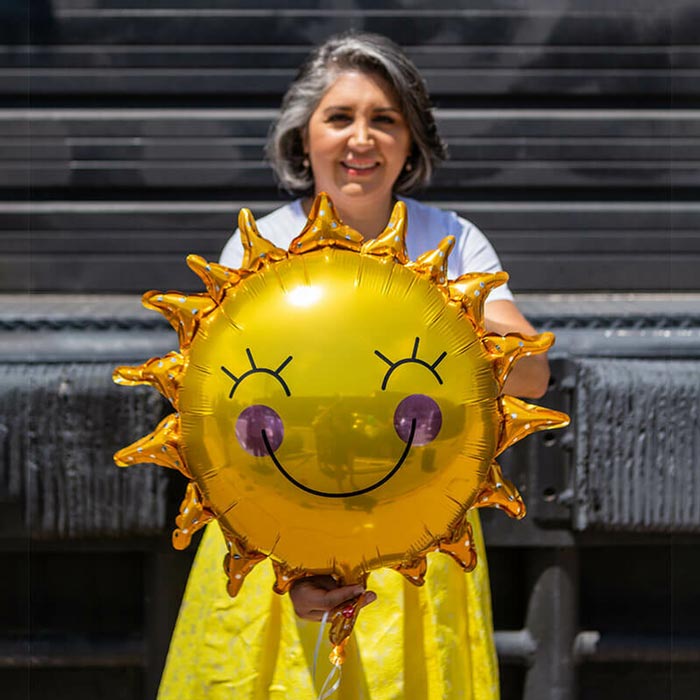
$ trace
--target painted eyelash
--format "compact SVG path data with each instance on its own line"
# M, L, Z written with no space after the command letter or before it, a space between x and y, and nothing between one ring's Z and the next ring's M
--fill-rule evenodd
M277 379L283 388L287 396L291 395L289 387L281 376L281 372L289 363L294 358L290 355L274 370L257 366L254 359L250 348L246 348L246 353L252 369L246 371L239 378L235 375L223 365L220 368L234 383L228 398L232 398L235 391L242 381L247 377L256 373L262 373L271 375Z
M392 361L384 355L378 349L373 352L390 367L385 375L380 389L385 390L389 378L394 370L404 363L415 363L423 366L431 372L441 386L443 381L436 369L436 368L448 354L444 350L433 363L429 364L425 361L418 358L417 356L420 338L416 337L414 343L412 353L410 358L405 358L396 362Z

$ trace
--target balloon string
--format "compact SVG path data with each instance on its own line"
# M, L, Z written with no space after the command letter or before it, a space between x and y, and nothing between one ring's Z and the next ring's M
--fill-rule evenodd
M316 642L313 660L312 677L315 683L316 676L318 659L320 650L321 643L323 638L325 627L329 616L329 612L327 610L323 615L320 626L319 627L319 631Z
M320 692L317 700L325 700L333 695L338 689L340 685L342 676L342 667L340 664L336 664L328 675ZM337 679L333 677L337 675Z
M339 688L342 676L342 668L340 664L335 664L326 678L318 695L317 700L326 700L332 696ZM312 676L315 682L319 653L321 644L325 630L325 626L329 617L329 613L327 610L323 615L319 629L319 633L316 642L313 660Z

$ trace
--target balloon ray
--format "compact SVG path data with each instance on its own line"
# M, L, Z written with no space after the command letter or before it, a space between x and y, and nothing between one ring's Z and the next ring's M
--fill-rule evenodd
M506 449L528 435L538 431L565 427L569 425L570 419L566 414L523 401L515 397L503 396L499 400L502 418L501 429L495 456L499 455Z
M236 271L222 265L206 261L202 256L192 254L187 256L186 260L188 265L200 278L207 288L207 292L212 299L218 303L222 302L228 286L237 284L242 277Z
M185 459L180 449L180 423L178 414L171 414L162 420L154 431L115 453L114 460L117 465L125 467L137 464L150 463L169 468L176 469L189 478L193 478L189 470Z
M264 553L247 550L239 541L233 540L227 540L228 553L224 558L224 570L228 578L227 591L231 597L236 597L240 591L246 576L252 571L252 569L268 557Z
M238 223L244 250L243 263L243 269L247 272L255 272L287 257L287 251L277 247L259 234L254 217L249 209L243 208L239 214Z
M406 248L406 206L404 202L398 200L393 208L391 216L386 228L376 238L365 241L362 245L361 252L366 254L385 257L389 257L402 264L406 264L409 260Z
M164 315L178 334L179 343L182 350L188 348L199 327L201 320L208 314L217 307L216 303L209 295L186 295L179 292L161 292L153 290L145 293L142 298L142 303L144 307L158 311Z
M330 655L330 661L335 665L341 665L345 658L345 649L347 642L356 622L360 609L360 604L366 595L364 592L354 600L344 604L332 615L329 621L329 639L333 645L333 649Z
M399 573L411 584L417 586L422 586L425 582L425 576L427 572L427 560L425 554L422 554L409 561L404 562L392 568Z
M550 348L554 341L553 333L544 333L537 336L527 336L517 333L513 333L502 336L496 334L488 333L483 336L482 341L491 357L495 374L502 387L513 367L518 360L529 355L544 353Z
M293 569L284 563L273 559L272 564L275 575L275 580L273 589L276 593L281 594L288 593L294 583L299 580L308 576L308 572L302 568Z
M426 277L433 282L443 286L447 279L447 268L449 255L455 244L455 240L454 236L446 236L438 245L437 249L424 253L418 257L416 261L406 266L422 277Z
M156 388L177 410L180 386L187 364L185 359L181 353L173 351L162 357L155 357L138 366L120 366L115 369L112 376L114 383L128 385L138 385L147 384Z
M526 508L523 500L517 489L511 481L504 477L498 463L493 462L490 468L485 482L474 504L475 508L490 507L495 507L505 511L511 518L522 519L526 513Z
M179 514L176 518L177 527L172 534L172 544L175 549L182 550L188 547L191 542L192 535L217 517L206 505L205 500L195 482L188 482L185 497L181 504Z
M325 247L336 247L359 252L363 241L363 236L358 232L340 221L333 205L326 193L319 193L315 199L310 212L308 221L300 233L292 242L290 246L290 252L294 254L302 254Z
M439 551L448 555L466 572L472 571L475 567L477 563L477 556L471 526L464 517L463 521L456 530L453 535L448 539L441 541L438 547Z
M448 284L450 299L460 304L464 309L466 314L476 326L481 327L484 323L484 306L487 298L492 289L505 283L509 277L507 273L501 271L494 273L466 273Z

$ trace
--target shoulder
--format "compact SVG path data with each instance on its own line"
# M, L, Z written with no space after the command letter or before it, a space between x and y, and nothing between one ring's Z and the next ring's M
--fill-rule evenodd
M425 251L436 248L444 237L450 235L455 236L455 247L448 261L448 277L453 279L467 272L494 272L502 269L499 259L492 245L482 231L470 221L460 216L454 211L424 204L410 198L401 198L406 203L408 220L407 243L409 256L414 260ZM504 299L511 300L512 296L506 284L492 292L489 300Z
M448 235L453 235L458 239L462 238L467 239L474 230L482 235L478 228L470 221L458 215L455 211L426 204L410 198L400 198L406 203L409 235L418 240L428 240L430 244L437 243Z
M410 198L402 198L407 210L407 242L410 254L414 259L416 253L420 254L437 246L443 238L450 235L456 237L456 250L461 250L470 245L469 241L473 233L476 238L483 236L476 226L453 211L440 208L422 203Z
M269 214L257 220L258 229L263 236L277 245L284 244L285 248L298 233L306 222L306 216L303 211L301 204L301 200L297 199L273 211Z
M301 206L301 200L295 200L256 220L258 229L265 238L279 247L287 249L289 244L302 228L306 221L306 217ZM223 248L219 262L224 265L234 268L239 268L242 263L243 251L239 232L237 229Z
M454 211L446 210L420 202L414 199L402 196L401 200L406 204L409 229L413 234L419 236L424 236L427 232L435 230L449 230L451 234L458 225L458 216ZM448 234L443 232L443 236Z

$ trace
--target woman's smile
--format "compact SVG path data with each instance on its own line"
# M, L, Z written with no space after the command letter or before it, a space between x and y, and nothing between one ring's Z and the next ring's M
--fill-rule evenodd
M348 175L353 177L367 175L376 172L379 168L380 164L375 160L345 159L347 160L341 161L341 166L347 170Z

